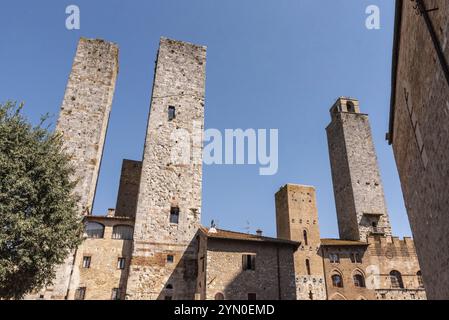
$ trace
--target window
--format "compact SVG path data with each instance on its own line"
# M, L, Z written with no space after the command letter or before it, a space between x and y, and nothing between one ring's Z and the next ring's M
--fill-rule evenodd
M224 300L224 296L223 293L219 292L217 294L216 292L215 299L216 300Z
M172 207L170 211L170 223L177 224L179 223L179 208L177 207Z
M307 273L309 275L311 275L310 263L309 259L306 259L305 261Z
M257 296L256 293L248 293L248 300L257 300Z
M133 238L133 227L126 225L117 225L113 227L112 239L121 240L132 240Z
M171 121L174 119L175 119L176 115L176 108L173 106L169 106L168 111L168 120Z
M121 270L125 269L126 261L126 259L122 257L119 257L117 261L117 268L119 269L123 269Z
M331 276L332 280L333 287L343 288L343 280L340 274L335 274Z
M120 300L120 289L118 288L114 288L113 287L112 292L111 300Z
M415 300L415 294L411 293L410 296L412 300Z
M83 268L90 268L91 261L91 257L89 256L84 256L83 259Z
M255 265L256 261L255 260L256 256L254 255L243 255L243 270L255 270Z
M347 108L348 112L355 112L354 104L353 103L348 101L347 104Z
M85 298L86 291L86 287L80 287L76 290L75 295L75 300L84 300Z
M418 271L417 274L418 283L420 288L424 288L424 285L422 277L421 271Z
M167 255L167 263L174 263L174 256L172 255Z
M400 272L396 270L392 270L390 273L391 288L400 289L404 288L403 282L402 280L402 276Z
M306 230L303 231L304 245L306 246L308 245L308 241L307 232Z
M364 288L365 288L365 283L364 276L361 274L358 273L353 276L354 285L357 287Z
M166 295L164 299L164 300L168 300L166 301L171 300L172 300L172 296L170 295Z
M88 238L103 238L104 234L104 225L101 224L96 222L88 222L86 226L86 228L85 233Z
M354 263L362 263L362 261L360 253L351 253L350 256L351 262Z
M334 253L330 253L329 256L330 262L333 263L339 263L340 261L339 254Z
M381 297L382 299L386 299L386 294L385 293L381 293Z

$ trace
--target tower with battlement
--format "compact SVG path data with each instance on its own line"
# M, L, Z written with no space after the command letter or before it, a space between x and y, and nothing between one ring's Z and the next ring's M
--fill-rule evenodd
M384 193L371 132L368 115L360 112L358 100L349 98L341 97L335 103L330 110L332 120L326 129L327 133L330 159L340 238L347 240L357 240L366 241L369 235L378 235L387 236L391 235L391 228L385 202Z
M161 38L156 65L149 121L142 165L134 235L134 247L130 269L127 292L127 299L194 299L196 291L197 261L196 234L200 226L202 175L202 143L204 119L206 48L193 44Z

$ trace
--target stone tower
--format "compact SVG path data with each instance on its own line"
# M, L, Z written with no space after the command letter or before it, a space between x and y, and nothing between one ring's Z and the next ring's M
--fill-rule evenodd
M366 241L368 235L391 235L391 228L385 203L383 187L380 175L369 122L368 115L360 112L358 100L342 97L337 100L330 110L332 121L326 129L327 133L330 159L340 238L347 240L357 240Z
M64 97L56 127L56 131L62 134L65 150L72 156L71 160L75 169L73 179L78 180L74 193L79 197L78 206L80 215L90 214L92 209L109 118L118 72L118 48L115 44L101 40L95 40L80 38ZM68 293L68 285L71 280L71 287L76 285L78 270L72 270L72 257L69 257L64 265L58 268L52 294L55 299L63 299Z
M296 294L298 300L322 300L326 299L326 291L322 259L319 254L320 242L320 236L317 211L315 189L309 186L287 184L278 191L275 196L276 209L277 237L283 239L301 242L300 246L294 255L295 274L296 286L297 290Z
M146 141L143 159L135 225L133 254L128 282L127 299L195 299L197 264L196 234L200 226L202 175L202 143L204 119L206 48L188 43L161 38L156 65L151 104L151 113L148 124Z

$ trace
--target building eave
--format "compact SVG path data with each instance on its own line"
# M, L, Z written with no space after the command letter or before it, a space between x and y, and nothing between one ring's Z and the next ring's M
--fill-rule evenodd
M395 100L396 96L397 74L400 45L401 31L402 18L403 4L403 0L396 0L395 13L394 32L393 43L392 60L391 83L390 113L389 116L389 131L387 134L387 140L390 145L393 143L394 125L394 120L395 106L396 102Z

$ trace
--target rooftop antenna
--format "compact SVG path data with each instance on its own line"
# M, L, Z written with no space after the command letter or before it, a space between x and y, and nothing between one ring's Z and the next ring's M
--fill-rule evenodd
M251 233L250 232L251 226L250 228L250 223L247 219L246 223L246 227L242 228L245 230L246 230L247 234Z

